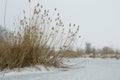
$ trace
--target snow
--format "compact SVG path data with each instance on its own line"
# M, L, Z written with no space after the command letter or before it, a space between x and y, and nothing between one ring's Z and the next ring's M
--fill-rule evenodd
M19 71L13 71L7 72L4 76L4 78L1 71L0 76L0 80L120 80L120 60L112 59L102 59L96 58L98 59L84 58L75 58L73 59L64 60L67 67L63 68L58 68L60 69L54 68L49 68L49 71L48 71L43 67L41 67L41 71L38 70L33 68L25 68L25 69L18 72Z

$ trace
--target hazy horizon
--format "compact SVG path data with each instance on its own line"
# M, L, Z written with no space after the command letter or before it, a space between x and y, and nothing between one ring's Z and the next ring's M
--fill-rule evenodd
M18 1L14 0L10 1L8 0L7 5L7 11L6 22L7 26L12 26L16 19L17 19L21 16L23 8L24 9L28 9L30 5L32 8L36 2L40 1L41 4L47 9L48 9L53 13L54 8L57 8L58 12L60 12L62 18L66 25L67 24L70 22L73 23L80 25L80 33L82 37L83 39L84 37L84 44L86 41L91 43L94 47L99 48L106 46L109 46L115 48L120 48L120 43L119 45L120 38L119 33L120 35L120 4L119 6L120 1L118 0L54 0L50 1L46 0L40 0L32 1L32 2L29 6L28 1L22 0ZM0 11L0 25L2 25L3 27L4 11L5 0L0 0L0 6L1 4ZM81 40L78 42L81 43Z

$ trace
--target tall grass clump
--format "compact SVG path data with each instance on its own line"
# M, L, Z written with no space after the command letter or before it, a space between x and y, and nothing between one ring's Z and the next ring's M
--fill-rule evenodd
M58 67L60 66L62 62L60 61L62 60L61 53L65 50L66 50L71 46L73 45L76 38L79 30L79 26L73 25L71 23L67 26L69 27L65 27L60 17L60 14L58 13L56 7L55 9L55 13L57 13L53 16L50 16L49 10L44 9L43 6L38 3L39 4L36 4L34 8L31 16L26 16L26 12L24 9L23 12L24 16L17 22L15 24L16 28L17 29L12 32L8 32L7 34L8 36L4 42L4 44L0 45L0 69L2 70L7 68L10 69L16 68L20 68L38 65L44 65L45 67L56 66L54 67Z

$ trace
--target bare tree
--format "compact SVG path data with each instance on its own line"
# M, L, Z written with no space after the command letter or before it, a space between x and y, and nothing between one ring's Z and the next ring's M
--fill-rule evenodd
M85 53L89 54L90 53L92 52L91 43L87 42L86 41L85 49Z

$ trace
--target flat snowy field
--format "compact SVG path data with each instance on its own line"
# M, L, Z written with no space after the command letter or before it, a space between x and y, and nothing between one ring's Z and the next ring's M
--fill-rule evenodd
M0 72L0 80L120 80L120 60L112 59L98 59L82 58L76 58L74 59L65 60L65 64L70 65L66 68L60 68L58 69L54 68L50 68L50 70L48 71L44 69L46 68L40 67L42 68L41 71L35 70L37 69L29 68L25 68L25 69L18 72L19 71L10 71L5 74L3 78L3 74L4 73Z

